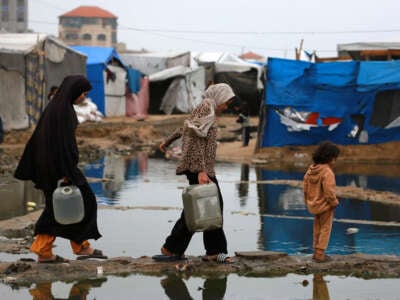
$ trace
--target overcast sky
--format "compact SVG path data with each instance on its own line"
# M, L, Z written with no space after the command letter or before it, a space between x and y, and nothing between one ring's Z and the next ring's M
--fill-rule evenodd
M29 0L29 28L35 31L58 35L58 16L81 5L89 5L98 6L109 11L118 17L118 42L124 42L129 49L135 50L143 48L152 51L178 50L230 52L236 54L252 51L265 56L294 58L294 48L298 46L303 38L303 48L308 51L316 50L319 57L336 56L336 45L340 43L365 42L400 42L400 0L337 0L333 1L321 0L199 0L145 0L141 1L123 0Z

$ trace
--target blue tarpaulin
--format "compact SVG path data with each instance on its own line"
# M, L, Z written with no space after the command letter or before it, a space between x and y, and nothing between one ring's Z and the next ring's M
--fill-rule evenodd
M127 73L129 89L131 93L138 93L140 89L140 80L142 76L142 74L140 71L130 68L128 68Z
M123 63L115 49L111 47L87 46L70 46L74 49L86 55L87 57L87 77L93 87L88 96L97 106L99 111L105 115L105 96L104 79L103 74L107 67L107 66L112 59L117 59L121 64L125 68L127 68Z
M275 58L268 58L268 64L265 97L266 113L261 146L310 145L317 144L323 140L330 140L342 145L363 143L370 144L400 140L400 127L392 126L387 128L377 127L371 124L371 117L377 118L377 111L379 111L379 117L384 117L381 109L377 108L376 97L380 92L390 90L395 91L400 89L400 61L356 61L315 63ZM285 123L282 111L289 109L303 114L313 113L318 115L318 121L314 124L299 120L289 126ZM334 118L339 120L335 126L325 124L323 120ZM393 100L390 105L399 106L400 97L395 105ZM359 128L360 133L354 134L355 127ZM305 122L306 126L296 126L302 122ZM363 139L359 139L362 130ZM386 111L391 109L387 106ZM357 122L362 119L362 123Z

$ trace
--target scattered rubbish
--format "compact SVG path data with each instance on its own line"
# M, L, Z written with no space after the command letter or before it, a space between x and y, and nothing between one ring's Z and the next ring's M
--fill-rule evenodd
M349 227L351 228L347 228L346 233L349 234L354 234L360 231L359 230L358 228Z
M98 276L102 276L103 274L103 267L102 266L98 266L97 269L97 274Z
M28 207L36 208L37 204L36 203L32 201L28 201L27 204Z

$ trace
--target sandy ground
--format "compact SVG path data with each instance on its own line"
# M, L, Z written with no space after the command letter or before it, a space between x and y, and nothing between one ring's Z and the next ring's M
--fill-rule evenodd
M283 253L253 252L237 254L235 264L229 265L202 262L199 257L190 257L189 265L178 271L193 274L224 273L235 273L248 276L260 276L283 275L289 273L309 274L317 271L329 274L339 274L357 276L365 278L400 277L400 257L394 256L352 255L344 256L334 255L332 262L321 264L314 263L309 257L289 256ZM138 151L144 151L156 156L158 143L184 121L185 115L173 116L151 116L143 121L126 118L108 118L100 123L85 123L78 126L77 137L82 161L88 161L101 157L108 150L124 155L133 155ZM294 171L304 171L311 161L311 154L315 147L286 147L257 150L256 142L258 119L252 117L251 124L254 130L248 147L241 147L239 127L233 115L219 118L219 142L216 159L223 161L245 163L262 166L267 169ZM400 177L400 142L377 145L341 147L341 154L336 173L372 174ZM55 265L42 265L28 261L0 262L0 279L3 283L20 285L57 279L62 280L72 280L89 277L95 275L98 262L88 261L73 261L69 264ZM32 238L32 228L41 211L37 211L30 214L8 220L0 221L0 234L10 239L0 239L0 252L26 254ZM129 257L111 258L103 262L104 275L133 273L154 274L169 272L176 272L175 263L157 263L146 257L135 258ZM33 130L20 130L6 133L4 143L0 145L0 175L10 175L14 170L25 145ZM338 187L337 192L339 196L400 205L400 195L386 192L371 191L353 187ZM300 181L272 181L268 184L283 184L302 186Z

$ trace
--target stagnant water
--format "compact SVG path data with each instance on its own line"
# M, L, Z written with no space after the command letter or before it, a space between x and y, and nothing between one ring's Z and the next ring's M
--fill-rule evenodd
M161 299L182 300L196 299L209 300L225 299L230 300L238 300L249 299L253 300L300 299L326 300L330 299L339 300L375 299L394 300L399 299L398 290L400 279L384 279L364 280L350 277L322 276L318 274L303 276L290 274L282 277L259 278L241 277L234 274L226 277L204 278L194 277L184 278L173 275L156 277L132 275L125 277L110 276L106 278L93 278L78 282L67 283L57 282L34 285L28 288L24 287L14 290L9 287L0 284L1 299L23 300L28 299L86 299L95 300L110 299L117 300L136 299L157 300Z
M104 237L92 243L94 247L102 249L110 256L138 256L156 254L180 213L182 188L187 185L185 177L175 175L176 162L159 159L148 159L145 154L139 154L136 159L128 160L111 154L99 161L83 167L87 177L113 179L109 182L90 183L99 201L98 223ZM400 279L363 280L349 277L327 276L313 280L313 275L306 276L292 275L275 278L248 278L231 275L226 278L173 278L133 275L126 277L93 278L85 282L76 282L72 284L56 283L13 290L8 286L0 285L1 299L29 299L31 292L64 291L68 300L68 292L79 291L80 295L88 293L87 299L183 299L219 299L212 293L223 293L226 299L312 299L315 292L328 292L332 299L399 299L397 289ZM263 170L239 164L219 163L216 168L224 200L224 226L228 242L228 250L231 255L236 251L255 250L283 251L291 254L312 255L312 219L304 207L301 189L284 185L257 184L256 181L276 179L301 179L304 174ZM375 254L400 254L400 227L391 226L390 222L400 220L400 207L347 199L340 199L341 204L336 211L331 240L328 252L334 254L345 254L359 252ZM0 204L0 218L5 219L40 207L43 203L41 197L31 186L8 178L0 179L0 198L7 200ZM336 178L338 185L351 185L400 193L400 178L374 176L341 175ZM202 235L198 233L193 238L187 251L188 255L203 255ZM73 259L68 241L57 239L55 253ZM0 260L13 261L22 256L1 253ZM356 229L357 233L349 234L348 228ZM305 279L309 284L305 286L301 284ZM171 209L159 210L159 206ZM30 253L22 257L34 257ZM110 207L126 209L104 209ZM370 221L364 225L359 221ZM378 226L373 221L381 221Z

